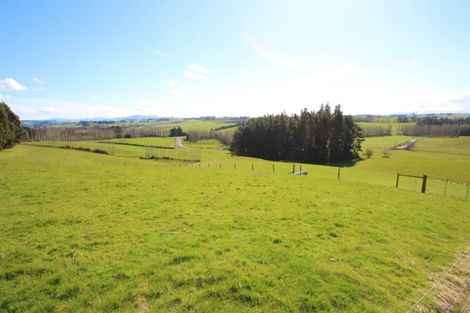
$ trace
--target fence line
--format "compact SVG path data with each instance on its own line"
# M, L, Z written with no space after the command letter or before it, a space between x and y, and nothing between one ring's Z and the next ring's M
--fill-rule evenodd
M421 179L420 190L421 193L441 194L448 195L451 184L457 184L466 187L466 190L461 189L462 197L466 200L468 200L470 193L470 183L462 183L464 182L449 179L439 178L435 176L425 175L417 175L401 173L396 174L395 187L399 188L401 184L401 178L403 177ZM229 169L231 165L224 165L224 162L220 163L220 161L214 162L206 162L200 161L199 167L226 169ZM307 172L303 166L305 165L292 163L292 171L285 171L289 174L300 172L299 173ZM276 165L272 163L269 170L269 162L261 172L267 173L269 172L276 173L282 173L283 170L279 171ZM336 176L337 180L343 180L342 167L328 167L332 170L336 168L336 175L331 173L332 178ZM247 164L245 169L251 172L260 172L255 163L247 162L240 162ZM431 182L434 181L443 182L443 191L436 191L436 184ZM244 168L240 166L235 162L233 165L233 169L237 170L238 169L243 170ZM376 183L380 185L390 186L384 179L383 183ZM370 183L368 180L354 179L353 177L351 180L363 181ZM452 196L461 197L454 191ZM288 163L284 163L284 168L288 166ZM321 176L325 177L324 171ZM312 164L310 166L314 167L316 165ZM346 176L346 180L348 180L348 176ZM410 189L411 188L404 188L410 190ZM432 186L429 186L430 182Z
M421 193L433 193L437 194L450 195L468 200L470 196L470 182L465 182L427 175L422 176L400 173L396 175L395 187L399 188L401 183L400 178L403 177L422 179L421 188ZM208 168L221 169L229 168L232 166L218 160L206 162L202 161L202 155L200 151L186 151L177 149L167 148L149 145L143 145L138 147L144 148L144 155L139 158L146 159L156 159L180 161L194 163L189 166L199 166L201 169L206 163ZM104 153L116 155L115 148L122 143L107 142L106 147L95 146L94 141L86 142L66 142L44 141L31 145L49 147L74 149L100 153L102 149ZM345 179L354 181L362 181L368 183L375 183L379 185L390 186L385 177L385 175L375 182L371 182L374 178L371 179L358 177L357 172L351 175L355 178L351 178L347 169L344 175L341 167L329 167L331 174L327 170L318 168L321 176L326 177L331 175L331 179L336 176L337 180ZM283 173L283 169L288 167L289 163L278 164L272 163L270 167L268 161L265 166L249 162L243 162L253 174L262 172L266 174L270 172L273 174ZM299 173L303 173L303 165L292 163L292 171L286 170L286 173L296 173L296 169L300 168ZM235 161L232 168L243 170L242 166L239 167ZM405 183L404 188L410 190L410 183ZM99 144L105 142L95 142ZM386 174L391 176L393 174ZM442 183L441 187L438 186ZM260 169L266 167L265 169Z
M460 256L447 270L436 282L434 282L432 286L419 298L418 299L406 312L407 313L413 312L419 305L423 305L423 303L422 303L424 299L431 295L432 291L436 289L452 271L456 268L457 268L457 264L465 258L469 253L469 251L463 251ZM455 301L454 305L459 300L458 297ZM468 282L468 277L466 280L467 284Z

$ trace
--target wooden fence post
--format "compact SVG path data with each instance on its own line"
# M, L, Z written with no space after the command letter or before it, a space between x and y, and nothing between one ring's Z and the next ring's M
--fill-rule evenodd
M293 164L293 168L292 173L295 173L295 164Z
M300 165L300 174L302 171L302 165Z
M399 184L399 180L400 174L397 174L396 183L396 188L398 188Z
M219 169L221 169L221 163L219 163Z
M234 169L238 168L236 167L236 163L234 163Z
M272 169L274 173L275 171L275 166L276 165L272 164Z
M467 187L466 198L465 199L467 200L469 194L470 186L470 182L467 183Z
M254 164L252 162L252 171L254 171Z
M341 168L338 168L337 179L340 180L340 176Z
M423 178L421 191L422 193L426 193L427 176L428 175L423 175Z
M444 194L445 196L446 194L448 182L448 179L446 179L445 187Z

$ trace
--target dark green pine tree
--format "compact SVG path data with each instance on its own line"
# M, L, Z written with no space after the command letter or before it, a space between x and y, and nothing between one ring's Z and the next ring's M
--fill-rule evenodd
M4 102L0 102L0 150L10 148L19 142L24 132L21 126L20 119Z

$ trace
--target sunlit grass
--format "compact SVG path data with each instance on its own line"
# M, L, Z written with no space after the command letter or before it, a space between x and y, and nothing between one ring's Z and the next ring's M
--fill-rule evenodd
M429 285L428 274L446 266L469 242L470 213L468 203L459 198L430 195L394 188L394 173L343 167L341 181L337 181L337 167L301 165L310 172L308 176L288 176L293 164L230 156L226 150L201 149L203 163L170 167L166 162L141 160L137 157L146 150L141 147L115 145L116 155L103 155L71 150L21 145L0 153L0 284L0 305L5 311L40 312L188 311L203 312L289 312L293 311L390 312L404 311ZM419 188L419 183L403 181L413 189ZM96 143L97 147L108 145Z

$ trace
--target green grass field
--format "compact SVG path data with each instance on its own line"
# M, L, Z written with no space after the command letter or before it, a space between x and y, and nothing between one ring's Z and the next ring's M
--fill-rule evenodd
M416 151L393 151L389 159L382 158L379 149L410 138L393 136L367 139L364 144L376 149L373 157L341 170L341 180L337 180L337 167L301 165L310 172L308 176L288 176L293 164L230 156L218 142L185 143L181 153L199 153L202 163L170 162L138 159L146 153L146 147L75 141L74 146L108 149L109 155L24 144L0 153L0 299L0 309L6 312L359 312L404 312L430 285L429 277L441 273L470 242L470 202L464 200L465 190L456 189L443 196L440 190L425 195L411 190L419 190L419 182L406 179L400 189L395 188L395 171L407 171L467 179L470 161L465 155L470 139L421 139L416 146ZM168 138L137 138L124 141L128 143L157 145L170 143Z
M228 126L236 124L236 121L229 120L225 119L216 119L212 120L184 120L176 122L174 121L147 122L134 123L136 122L122 124L122 126L127 127L155 127L159 129L162 133L162 135L166 135L172 127L180 127L186 132L197 131L204 132L208 132L214 129L221 127ZM228 128L227 130L233 131L235 128Z
M341 179L346 180L364 182L394 187L397 173L413 175L429 175L429 179L427 192L431 193L452 195L461 198L466 196L467 186L462 183L467 183L470 179L470 157L465 154L466 149L470 146L470 138L466 137L454 138L423 138L418 141L413 151L403 151L393 150L389 152L390 158L383 158L383 150L412 139L406 136L368 137L362 144L363 149L372 148L374 152L373 157L364 159L349 167L341 168ZM76 142L48 142L60 146L69 145L93 149L100 149L119 157L137 158L147 156L149 153L154 156L188 160L201 160L201 164L192 164L204 168L217 168L250 171L254 170L258 172L272 174L272 166L275 165L275 174L284 174L292 170L292 163L266 161L253 158L233 157L226 148L215 140L204 140L196 143L184 142L185 148L181 149L160 149L156 148L148 149L138 145L144 145L169 147L174 138L149 137L145 138L115 139L109 142L125 143L128 145L114 145L88 141ZM337 177L337 167L303 164L303 169L310 171L311 175L328 179ZM402 178L400 188L417 191L421 190L421 181L417 179ZM446 187L446 179L461 183L451 183Z
M401 128L404 127L414 125L416 124L411 122L407 123L386 122L360 122L358 123L357 123L364 133L367 133L369 129L380 128L391 128L391 132L395 137L399 133Z
M383 148L390 147L409 140L413 137L399 136L388 136L390 137L368 138L361 144L364 148L369 147L374 149L374 157L357 163L357 169L380 172L393 173L401 173L419 175L425 174L444 179L449 179L464 182L470 182L470 137L450 138L420 138L417 142L415 148L410 151L400 151L394 150L390 152L390 158L383 158Z

